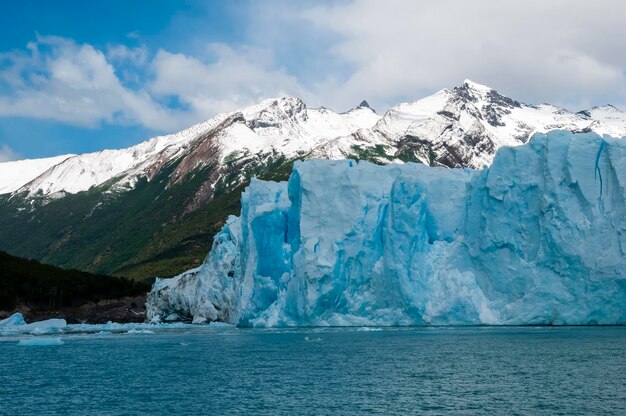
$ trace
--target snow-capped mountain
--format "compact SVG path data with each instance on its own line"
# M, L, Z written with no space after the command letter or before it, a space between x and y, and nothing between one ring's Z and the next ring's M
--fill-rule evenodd
M317 146L339 135L348 135L360 129L371 127L380 117L372 110L366 107L359 107L344 113L337 113L326 108L308 109L299 98L283 97L276 99L270 99L236 112L220 114L204 122L177 133L153 138L130 148L117 150L105 150L93 153L0 164L0 172L10 171L12 175L0 176L0 193L25 192L31 195L50 195L62 192L73 194L112 181L116 189L129 189L141 175L151 177L163 164L180 156L190 156L194 161L194 167L212 162L223 163L226 158L236 159L253 155L277 152L289 158L305 154ZM198 157L195 153L209 146L211 151Z
M315 151L316 155L322 158L337 159L345 158L355 146L366 148L381 146L384 151L378 157L382 163L408 151L415 154L417 160L423 163L455 167L483 168L491 163L498 148L505 146L516 146L527 142L533 133L543 133L557 129L576 131L590 131L620 137L626 135L626 114L612 106L600 107L576 113L548 104L528 105L504 96L488 87L466 80L462 85L451 90L444 89L429 97L409 103L402 103L390 108L382 118L370 129L364 129L347 137L338 137Z
M324 108L309 109L299 98L287 97L267 100L239 111L221 114L178 133L157 137L129 148L77 155L69 155L43 159L0 163L0 193L25 193L31 196L77 193L108 182L116 190L131 189L139 177L152 178L168 161L183 158L171 181L177 182L197 166L213 164L222 167L229 163L241 168L248 163L260 163L270 155L279 155L287 159L302 157L341 159L350 157L372 159L384 164L393 161L415 161L452 167L481 168L490 164L497 149L503 146L514 146L525 143L533 133L561 129L576 131L593 131L618 137L626 135L626 114L612 106L598 107L575 113L550 105L527 105L504 96L485 86L467 80L458 88L442 90L431 96L409 103L402 103L392 107L381 118L365 102L344 114ZM222 174L217 173L209 186L214 187Z
M211 247L212 239L229 215L239 213L241 192L252 176L274 181L286 180L295 161L301 159L364 159L380 164L392 162L413 162L450 167L482 168L491 164L498 148L524 144L533 133L557 129L608 134L619 137L626 135L626 114L611 106L598 107L575 113L550 105L527 105L506 97L487 87L466 80L461 86L409 103L400 103L378 116L365 101L348 112L340 113L324 108L308 108L299 98L287 97L270 99L238 111L218 115L179 133L157 137L129 148L53 158L0 163L0 250L64 267L78 268L86 271L143 278L171 276L198 265Z
M61 156L37 159L30 159L0 163L0 194L10 193L20 188L29 181L45 172L49 169L75 155L63 155Z

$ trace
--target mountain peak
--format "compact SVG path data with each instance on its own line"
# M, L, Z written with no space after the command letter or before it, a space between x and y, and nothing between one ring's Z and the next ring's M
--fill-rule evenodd
M359 108L367 108L372 109L368 102L365 100L364 100L356 107Z
M257 104L249 106L239 111L244 115L246 120L251 120L259 118L267 118L269 113L277 115L284 115L291 117L298 113L299 113L306 109L306 105L299 97L285 96L266 99Z
M478 92L485 93L493 90L489 87L482 84L480 84L468 79L465 79L462 87L468 88Z
M512 108L521 106L521 103L506 96L502 95L495 90L487 86L466 79L461 87L454 88L454 93L466 100L470 101L481 106L490 106L507 107ZM490 124L494 123L499 124L498 118L492 110L487 110L493 113Z
M577 112L576 114L588 118L598 118L602 119L611 118L624 119L625 114L618 108L610 104L595 106L591 108Z
M484 85L474 82L468 79L465 79L462 85L454 88L453 93L462 98L471 102L480 102L488 100L488 98L497 93L492 89Z
M622 111L610 103L605 105L595 106L590 110L597 110L602 111L608 113L619 113Z
M290 108L297 108L306 107L305 103L299 98L294 96L281 96L279 97L269 98L262 101L256 104L251 105L240 111L245 111L261 109L265 109L273 107Z

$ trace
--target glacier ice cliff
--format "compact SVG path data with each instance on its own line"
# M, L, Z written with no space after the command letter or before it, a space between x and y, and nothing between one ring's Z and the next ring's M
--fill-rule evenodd
M287 184L253 180L242 196L241 216L228 219L202 266L170 279L157 279L148 298L148 317L154 321L187 320L198 322L218 321L245 326L484 324L626 324L626 141L597 135L556 131L536 136L524 146L500 149L491 167L480 170L433 168L418 164L379 166L365 162L343 161L308 161L296 164Z

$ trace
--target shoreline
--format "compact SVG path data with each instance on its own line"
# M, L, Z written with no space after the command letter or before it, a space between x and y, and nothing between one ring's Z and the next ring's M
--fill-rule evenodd
M104 324L108 322L125 323L144 323L146 319L146 311L145 307L146 295L131 297L125 297L117 299L107 299L96 302L87 302L77 306L65 307L53 310L47 310L31 305L20 305L10 311L0 311L0 320L7 318L16 313L21 313L28 322L36 322L58 318L66 320L68 324Z

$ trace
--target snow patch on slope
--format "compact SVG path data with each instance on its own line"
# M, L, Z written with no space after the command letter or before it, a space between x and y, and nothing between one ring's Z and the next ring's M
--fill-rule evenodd
M224 119L225 115L221 114L207 121L193 126L178 133L156 137L129 148L116 150L105 150L93 153L72 156L53 166L21 187L16 191L34 194L40 192L46 195L54 194L59 192L74 193L87 190L94 186L100 185L124 173L126 177L117 184L121 187L133 184L137 176L145 173L144 169L158 160L172 158L182 150L188 142L216 126Z
M0 194L12 193L29 182L33 180L52 167L73 156L71 154L47 158L37 159L30 159L0 163Z
M626 136L626 113L611 105L606 105L592 108L577 114L588 117L596 123L594 130L601 134L607 134L616 137L621 137Z

